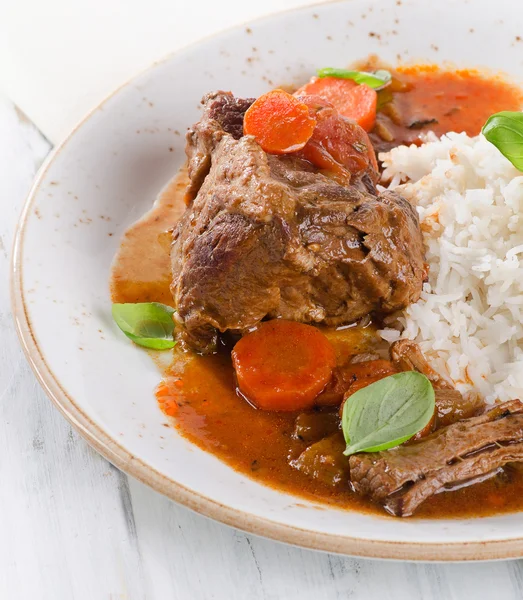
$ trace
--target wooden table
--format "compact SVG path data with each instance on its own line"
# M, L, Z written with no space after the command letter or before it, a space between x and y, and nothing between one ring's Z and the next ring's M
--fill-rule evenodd
M19 347L11 316L8 284L10 252L14 228L35 172L52 147L9 101L0 97L0 279L0 418L0 600L139 600L322 600L327 599L402 600L523 599L523 561L476 564L431 565L362 560L298 549L249 535L211 521L171 502L117 470L92 450L55 409L37 383Z

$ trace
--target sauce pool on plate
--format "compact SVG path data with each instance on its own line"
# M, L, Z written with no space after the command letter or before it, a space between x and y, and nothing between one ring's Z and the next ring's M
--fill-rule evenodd
M469 69L447 71L434 65L419 65L410 67L404 66L392 71L393 77L392 85L379 92L377 122L371 137L377 152L384 151L400 144L420 143L420 136L430 131L439 136L451 131L459 133L463 132L471 136L477 135L489 116L502 110L519 110L522 106L522 90L499 76L488 77L476 70Z

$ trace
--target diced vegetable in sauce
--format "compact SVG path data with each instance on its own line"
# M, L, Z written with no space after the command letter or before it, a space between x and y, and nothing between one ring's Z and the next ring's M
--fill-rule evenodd
M308 443L312 443L327 437L340 430L340 417L337 412L325 412L315 411L300 414L296 419L293 434L293 438Z
M342 453L345 447L345 443L341 433L336 433L313 444L308 448L296 459L290 462L291 466L308 476L319 481L324 484L334 487L347 482L349 477L349 469L348 462Z

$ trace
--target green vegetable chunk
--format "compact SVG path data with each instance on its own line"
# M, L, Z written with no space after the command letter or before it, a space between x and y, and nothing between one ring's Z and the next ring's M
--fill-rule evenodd
M391 73L385 70L379 70L372 73L351 70L331 68L324 68L317 71L318 77L322 78L327 77L331 77L343 79L350 79L359 84L365 84L374 89L377 90L381 89L389 84L392 78Z
M172 316L175 309L160 303L154 302L150 303L137 303L113 304L112 313L114 320L127 337L140 346L157 350L162 350L174 347L175 343L173 339L174 324Z
M343 406L342 428L347 445L344 455L349 455L359 452L375 452L389 449L406 441L424 428L432 418L435 408L435 394L431 383L423 374L413 371L391 375L359 390L349 397Z
M491 116L487 121L483 127L482 132L486 139L496 147L512 164L517 169L523 172L523 112L502 111Z

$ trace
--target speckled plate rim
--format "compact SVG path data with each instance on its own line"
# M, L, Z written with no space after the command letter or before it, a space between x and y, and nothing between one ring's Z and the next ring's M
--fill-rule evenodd
M23 288L22 256L26 223L36 197L50 167L58 156L67 149L69 143L81 127L115 95L128 86L140 75L203 41L199 40L152 64L116 89L86 115L48 156L39 170L26 200L15 231L12 251L10 279L12 312L17 333L24 353L41 386L61 413L93 448L119 469L160 493L198 513L228 525L256 535L306 548L347 555L381 559L438 562L507 560L521 558L523 554L523 538L504 540L440 543L398 542L365 539L342 535L332 535L279 523L232 508L194 491L165 476L132 454L111 437L86 414L66 391L48 364L44 355L36 340L28 314ZM286 13L292 13L300 8L278 12L247 23L243 23L203 39L208 40L252 24L260 23ZM303 8L320 7L328 2L320 2ZM338 3L344 0L331 0L327 3Z

